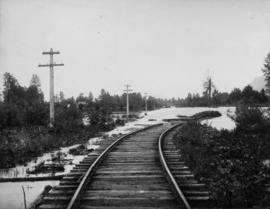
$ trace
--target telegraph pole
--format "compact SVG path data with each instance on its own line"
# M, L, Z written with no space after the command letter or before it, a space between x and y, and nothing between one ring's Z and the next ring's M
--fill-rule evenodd
M59 66L64 66L64 64L63 63L59 64L54 63L53 60L53 55L57 54L61 54L60 53L59 51L53 51L52 47L47 53L46 51L41 54L46 55L50 55L50 63L48 64L39 64L38 67L49 67L50 69L50 121L49 126L52 128L54 125L54 67Z
M145 99L145 115L147 115L147 93L144 93Z
M212 88L212 80L210 76L209 78L209 98L208 103L209 103L208 105L210 108L211 102Z
M129 117L129 92L133 91L132 90L128 88L131 87L131 86L127 84L125 85L126 89L123 91L126 92L126 102L127 100L126 105L127 103L126 112L126 118L128 121Z

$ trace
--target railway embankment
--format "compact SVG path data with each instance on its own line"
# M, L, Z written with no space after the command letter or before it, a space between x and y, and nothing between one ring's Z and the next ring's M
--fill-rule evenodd
M180 206L184 208L192 208L189 206L204 207L208 204L209 194L204 185L195 180L193 175L183 161L179 160L179 155L172 141L171 133L173 126L169 124L162 124L149 127L121 137L112 142L108 142L92 153L82 161L66 176L61 180L59 186L53 188L39 203L38 208L46 209L47 208L152 208L177 208Z

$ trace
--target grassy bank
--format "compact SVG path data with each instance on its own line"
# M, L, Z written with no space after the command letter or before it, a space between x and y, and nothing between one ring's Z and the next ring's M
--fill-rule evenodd
M202 125L195 120L184 124L183 126L175 136L174 140L177 146L181 151L182 157L194 172L197 179L207 184L211 193L211 197L218 207L228 208L239 207L244 207L263 206L269 203L270 199L269 195L265 191L265 184L269 181L270 169L265 166L263 161L270 158L269 149L270 151L270 124L269 119L265 113L256 108L241 107L237 109L236 114L234 119L237 126L235 130L231 131L224 130L219 131L206 125Z

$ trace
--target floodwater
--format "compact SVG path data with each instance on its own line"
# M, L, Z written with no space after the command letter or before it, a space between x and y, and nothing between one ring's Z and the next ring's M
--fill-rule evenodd
M139 115L143 118L141 118L135 121L127 123L125 126L119 127L107 133L109 135L118 134L120 133L125 134L133 130L144 127L144 126L163 122L164 118L165 119L177 118L177 115L181 115L190 116L199 112L212 110L213 111L218 111L223 115L220 117L203 121L203 123L207 123L212 126L218 129L233 129L235 126L234 122L227 116L235 113L235 107L220 107L216 108L198 107L190 107L180 108L172 107L170 108L165 108L152 111L149 111L146 116L144 116L145 112L143 112Z
M205 120L201 123L203 123L207 124L220 130L222 129L226 129L231 130L235 128L235 124L233 120L230 119L229 115L233 115L235 112L235 107L220 107L218 108L211 108L211 110L215 110L219 111L222 115L221 117L213 118L214 119Z
M51 152L45 153L41 156L36 158L29 162L25 165L17 165L16 167L12 168L4 169L0 169L0 178L8 178L27 177L39 177L44 176L59 175L68 173L74 166L76 164L80 162L85 156L81 155L77 155L77 156L69 154L68 153L69 149L79 146L77 145L72 145L74 146L59 148L61 149ZM59 151L66 154L65 159L70 161L71 162L64 165L66 171L62 172L57 172L53 174L48 173L44 174L27 174L27 169L32 169L37 165L42 162L51 163L50 159L59 152Z
M22 187L24 188L25 192L25 194L26 204L28 208L30 205L38 196L43 190L46 185L49 185L54 186L59 184L59 181L42 181L38 182L14 182L10 183L10 182L0 184L1 189L0 190L0 209L24 209L24 199Z
M109 136L129 133L130 132L139 129L148 125L159 123L164 119L177 118L177 115L183 115L190 116L201 111L212 110L220 111L222 115L221 117L205 121L203 121L219 129L223 128L228 129L234 128L234 124L231 120L227 115L227 113L233 114L236 108L232 107L206 108L177 108L173 107L171 108L167 108L151 111L149 111L145 117L145 111L140 114L140 119L128 123L124 126L118 127L113 130L106 133L105 134ZM35 200L41 193L46 185L50 185L52 186L57 185L59 181L39 181L35 182L14 182L0 183L0 209L24 209L22 185L24 187L26 194L27 206ZM73 168L74 164L79 163L85 156L75 156L68 154L68 150L71 148L78 146L79 145L74 145L70 147L65 147L50 153L46 153L42 156L30 162L25 166L20 165L10 169L0 169L0 178L22 177L33 176L44 176L49 174L27 175L26 173L26 169L30 169L39 163L43 161L49 160L51 156L59 151L63 152L67 154L65 157L67 159L72 159L73 164L69 164L65 165L65 171L61 173L56 173L56 175L59 174L67 173ZM89 139L87 147L95 149L99 146L96 143L104 139L101 137L97 137Z
M123 126L118 127L113 130L104 134L109 136L129 133L130 132L141 128L145 126L162 122L163 119L177 118L177 115L183 115L190 116L201 111L214 110L218 111L223 115L220 117L208 120L202 121L202 123L206 123L218 129L233 129L235 126L234 122L228 117L228 113L233 114L236 108L232 107L206 108L203 107L201 108L196 107L180 108L171 107L173 108L165 108L153 111L149 111L145 117L144 112L140 113L140 119L128 123ZM17 165L16 167L7 169L0 169L0 178L7 178L26 177L45 176L49 176L53 174L27 174L26 169L32 169L38 164L46 160L46 163L50 163L51 157L60 151L66 155L64 158L70 162L70 163L65 164L65 172L58 172L52 175L59 175L68 173L73 167L85 157L85 155L80 155L75 156L68 153L69 149L70 149L75 147L79 145L75 145L68 147L63 147L58 150L52 152L46 153L41 156L36 158L29 162L25 165ZM95 149L99 146L94 144L99 141L103 139L101 137L90 138L87 147L88 149L92 148Z

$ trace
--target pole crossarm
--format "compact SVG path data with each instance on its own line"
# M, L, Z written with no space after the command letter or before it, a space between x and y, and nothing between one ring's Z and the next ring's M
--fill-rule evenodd
M58 51L54 51L50 50L52 51L46 52L45 51L41 53L44 55L45 55L48 54L46 55L56 54L60 54L60 52Z
M60 66L64 66L64 64L62 63L58 64L54 63L55 64L39 64L38 67L51 67Z
M130 90L131 85L127 85L129 84L125 85L126 89L122 90L127 93L134 91L131 89Z

